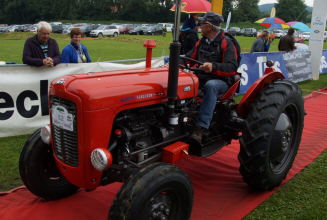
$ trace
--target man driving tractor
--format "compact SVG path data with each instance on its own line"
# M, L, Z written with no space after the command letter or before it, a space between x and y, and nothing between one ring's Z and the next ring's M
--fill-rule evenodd
M202 137L205 132L210 126L216 104L217 98L226 91L233 84L235 75L236 75L239 64L239 54L231 37L226 35L220 26L224 21L222 16L213 12L207 12L204 16L199 18L199 25L201 29L203 37L196 44L193 50L188 56L203 63L200 67L204 70L204 73L197 73L204 93L203 100L201 103L196 123L196 127L191 137L200 143L201 143Z

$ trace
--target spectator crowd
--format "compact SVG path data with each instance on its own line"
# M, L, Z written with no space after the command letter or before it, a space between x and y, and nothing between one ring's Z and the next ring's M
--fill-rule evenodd
M23 63L34 66L46 66L51 67L55 66L60 63L85 63L92 62L87 49L81 42L82 32L79 28L75 28L71 30L70 35L71 39L71 43L65 47L62 51L61 56L57 42L49 36L51 35L52 29L51 25L46 22L42 21L37 24L37 34L34 36L26 40L24 47L23 54Z

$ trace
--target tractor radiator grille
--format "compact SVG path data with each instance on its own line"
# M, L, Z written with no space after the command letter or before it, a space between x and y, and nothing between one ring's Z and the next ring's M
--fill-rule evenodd
M78 166L78 143L77 130L76 107L73 102L57 97L51 97L51 107L56 106L61 106L65 108L69 114L72 114L73 118L73 132L62 128L52 123L52 128L54 148L54 152L59 159L66 164L76 167Z

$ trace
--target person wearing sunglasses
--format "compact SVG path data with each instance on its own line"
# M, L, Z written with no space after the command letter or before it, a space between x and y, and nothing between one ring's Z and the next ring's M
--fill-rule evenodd
M191 137L195 140L201 143L203 135L209 127L211 122L218 97L227 91L230 86L234 83L236 74L238 75L237 71L239 64L239 52L240 54L239 46L236 47L235 39L225 33L220 27L224 20L222 16L213 12L207 12L203 17L198 17L199 24L203 37L196 44L193 50L187 56L203 63L204 64L198 67L203 69L203 72L197 73L200 81L200 85L204 93L203 99L200 105L199 112L196 123L196 127L193 132Z

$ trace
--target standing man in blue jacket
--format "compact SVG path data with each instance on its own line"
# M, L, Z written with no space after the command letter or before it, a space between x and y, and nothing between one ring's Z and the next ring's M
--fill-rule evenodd
M268 31L264 30L262 33L254 42L251 49L251 53L254 52L268 52L270 45L268 34L269 34Z
M61 63L87 63L91 62L90 56L89 56L87 48L82 44L79 42L81 42L82 32L79 28L73 28L70 33L71 41L71 43L64 48L62 52L61 61Z

